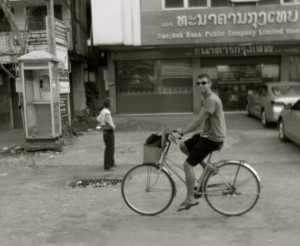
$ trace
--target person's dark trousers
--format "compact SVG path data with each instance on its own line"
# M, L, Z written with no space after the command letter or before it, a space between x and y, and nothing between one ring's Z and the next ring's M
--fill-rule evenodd
M115 141L114 131L110 130L104 130L103 133L103 139L105 144L104 161L104 169L107 170L108 170L115 165L114 157Z

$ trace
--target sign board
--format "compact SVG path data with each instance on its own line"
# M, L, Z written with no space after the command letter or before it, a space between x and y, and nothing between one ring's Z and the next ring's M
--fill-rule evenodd
M56 46L56 57L62 61L62 64L59 65L61 65L61 69L65 70L69 70L69 66L68 49L66 47L58 46Z
M165 11L142 12L141 17L141 41L142 45L156 45L179 44L206 44L251 42L252 43L258 42L291 41L300 41L300 5L288 5L282 6L268 5L270 6L224 8L213 8Z
M55 41L57 46L68 47L68 39L67 30L65 24L61 21L57 19L55 19Z
M38 31L31 31L27 34L27 38L28 46L44 45L48 45L47 35L47 31L45 30L42 30Z
M70 93L70 88L69 75L68 71L63 70L59 70L59 78L60 90L60 94L66 94Z
M71 124L70 105L69 94L60 94L60 111L61 121L64 122L69 122L67 123Z
M61 118L65 118L66 116L68 119L68 101L67 94L61 94L60 97L60 108Z

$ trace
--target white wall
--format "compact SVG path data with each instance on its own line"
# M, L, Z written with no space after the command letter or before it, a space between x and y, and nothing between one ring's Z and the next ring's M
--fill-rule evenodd
M137 46L141 44L140 25L140 0L91 0L92 8L93 41L94 45L132 45Z

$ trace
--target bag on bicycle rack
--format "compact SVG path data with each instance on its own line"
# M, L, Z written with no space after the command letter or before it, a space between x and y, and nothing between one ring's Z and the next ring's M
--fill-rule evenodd
M163 149L162 147L161 149L161 144L162 136L161 136L157 134L151 134L146 140L144 147L143 160L144 163L157 163L160 159Z
M161 147L161 142L162 136L161 136L157 134L151 134L146 140L145 145L155 147Z

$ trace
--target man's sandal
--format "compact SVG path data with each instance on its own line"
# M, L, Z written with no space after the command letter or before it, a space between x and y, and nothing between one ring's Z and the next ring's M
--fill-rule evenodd
M191 209L190 208L199 204L200 203L196 201L195 203L184 203L180 204L180 205L177 210L177 212L181 212L180 211Z

